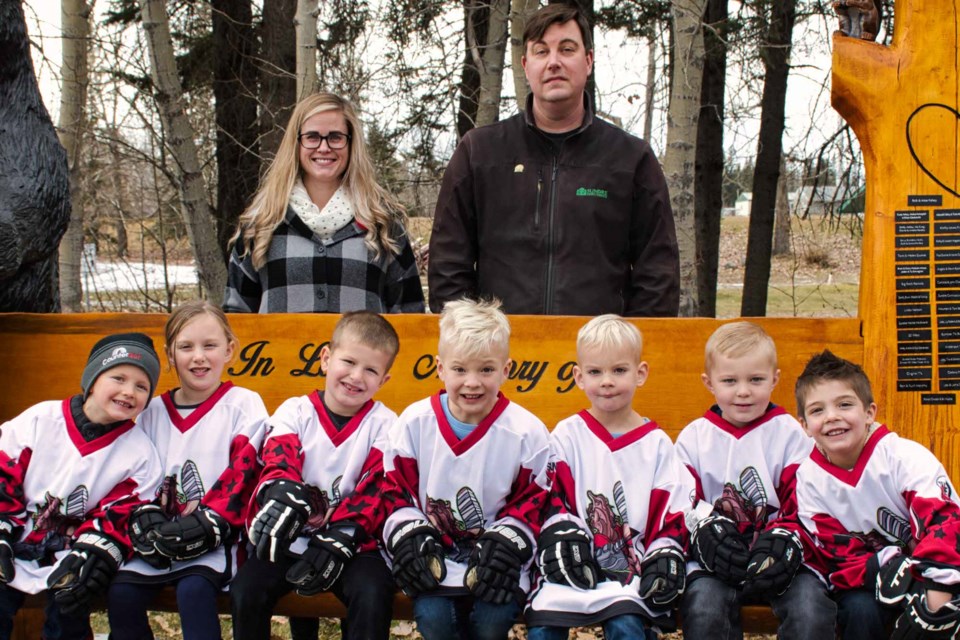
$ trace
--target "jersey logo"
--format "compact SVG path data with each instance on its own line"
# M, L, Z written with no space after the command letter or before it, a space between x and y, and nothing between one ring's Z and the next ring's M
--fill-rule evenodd
M766 522L770 514L776 511L775 507L768 505L768 498L759 472L753 467L747 467L741 472L739 480L739 488L732 482L725 483L721 496L713 503L716 511L737 523L738 528L742 531L751 529L758 533Z
M581 187L576 190L575 195L579 197L595 197L604 199L608 199L608 191L604 189L590 188Z
M467 487L462 487L457 491L456 502L456 511L449 500L437 499L427 496L426 515L431 524L441 532L447 557L456 562L465 562L471 554L473 541L483 532L485 520L481 503L472 490Z
M626 500L622 484L617 480L613 489L615 509L605 495L587 490L586 520L593 534L597 561L607 578L627 585L640 571L640 564L634 546L635 531L629 525Z
M332 485L330 494L312 485L308 485L308 498L310 503L311 515L304 527L304 531L308 532L321 529L326 526L336 509L342 501L340 486L343 475L336 477Z
M32 518L32 529L25 539L14 544L13 550L16 557L25 560L35 560L42 566L48 566L55 561L55 553L70 548L72 536L83 520L86 513L89 494L87 487L81 484L71 492L65 503L61 498L46 492L43 504L38 504L35 511L30 514Z
M188 459L181 468L179 482L176 474L171 474L165 477L158 491L158 495L163 512L170 518L184 517L194 512L199 506L205 494L202 478L196 463Z

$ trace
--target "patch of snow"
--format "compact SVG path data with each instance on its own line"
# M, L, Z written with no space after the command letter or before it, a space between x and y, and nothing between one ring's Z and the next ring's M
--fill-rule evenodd
M135 291L164 289L168 284L172 287L183 287L198 284L198 274L195 264L180 265L145 262L108 262L96 261L91 269L83 269L82 284L85 292L100 291Z

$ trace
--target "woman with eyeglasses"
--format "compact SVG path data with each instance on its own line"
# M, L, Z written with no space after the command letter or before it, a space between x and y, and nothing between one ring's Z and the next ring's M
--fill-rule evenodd
M223 310L229 312L277 313L282 312L318 312L341 313L358 309L382 313L424 312L424 299L416 262L404 225L406 217L401 204L378 184L357 113L349 101L330 93L317 93L297 103L277 153L249 207L241 214L239 227L233 238Z

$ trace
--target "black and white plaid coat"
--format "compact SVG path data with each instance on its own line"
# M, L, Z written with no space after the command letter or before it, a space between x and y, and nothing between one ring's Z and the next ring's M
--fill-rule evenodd
M399 227L394 235L402 248L398 256L384 250L376 261L364 241L365 229L354 221L337 231L329 240L323 241L288 207L285 217L273 234L264 266L254 271L250 254L241 258L241 242L237 243L231 252L223 308L226 312L282 313L341 313L356 310L368 310L380 313L419 313L424 311L424 299L415 259L409 240Z

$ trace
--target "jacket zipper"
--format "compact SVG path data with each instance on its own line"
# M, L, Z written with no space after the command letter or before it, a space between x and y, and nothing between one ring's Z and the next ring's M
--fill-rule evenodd
M536 199L536 204L534 222L534 229L535 231L539 230L540 224L541 203L541 199L543 183L542 168L538 168L538 177Z
M548 215L548 232L546 289L544 293L544 313L550 316L553 312L553 307L554 297L553 293L554 249L554 233L559 153L559 151L553 158Z

